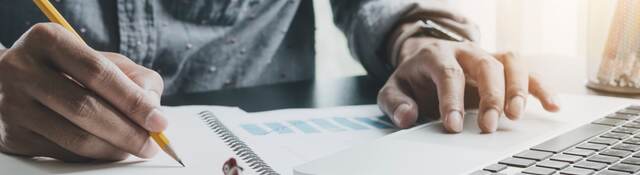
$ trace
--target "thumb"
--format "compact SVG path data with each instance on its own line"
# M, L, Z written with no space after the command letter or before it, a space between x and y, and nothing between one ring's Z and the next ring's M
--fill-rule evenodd
M417 105L414 100L410 97L403 91L402 91L394 80L390 79L380 91L379 91L377 99L378 104L382 111L388 116L389 116L396 126L400 128L408 128L415 124L417 120L418 114L418 110Z

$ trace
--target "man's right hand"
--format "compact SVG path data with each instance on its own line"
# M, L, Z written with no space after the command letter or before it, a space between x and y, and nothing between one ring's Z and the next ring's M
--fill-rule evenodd
M57 24L44 23L35 25L28 31L10 48L0 53L0 151L11 154L31 157L36 156L50 157L65 161L114 160L123 160L130 154L144 158L152 157L159 149L149 138L148 131L161 132L167 127L167 122L160 110L160 98L163 88L162 78L155 72L138 65L119 54L97 52L79 40L76 36Z

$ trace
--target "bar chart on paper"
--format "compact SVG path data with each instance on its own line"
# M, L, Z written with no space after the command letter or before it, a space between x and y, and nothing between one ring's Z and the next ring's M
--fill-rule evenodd
M282 109L278 110L252 113L242 116L231 116L221 117L225 125L233 132L235 137L243 142L236 145L248 145L266 162L270 162L276 169L280 173L292 172L293 165L304 163L345 149L357 144L362 144L398 131L388 117L383 114L376 105L362 105L358 106L348 106L325 108Z
M320 117L301 119L292 119L288 120L286 119L278 121L256 122L252 122L239 124L240 128L249 133L256 136L275 134L316 134L328 132L346 132L370 130L393 130L395 129L387 116L375 116L373 117Z

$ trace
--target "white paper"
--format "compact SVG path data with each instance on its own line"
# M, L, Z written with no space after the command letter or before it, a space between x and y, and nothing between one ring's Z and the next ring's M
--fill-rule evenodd
M351 106L315 109L287 109L256 113L249 113L246 118L238 118L228 119L224 117L220 117L233 132L251 145L256 153L280 174L292 174L295 166L321 157L326 156L358 144L363 144L391 133L397 130L383 114L376 105L363 105L361 106ZM261 128L264 132L251 133L249 129L242 128L243 124ZM282 125L290 131L284 131L269 127L269 125ZM314 130L305 130L308 126ZM296 124L309 125L301 127ZM266 133L261 135L255 133ZM351 122L351 124L344 123Z

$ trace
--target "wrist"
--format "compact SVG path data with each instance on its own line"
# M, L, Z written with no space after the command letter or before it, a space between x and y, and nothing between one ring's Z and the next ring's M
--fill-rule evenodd
M405 42L410 38L416 34L420 32L420 26L414 21L412 22L404 22L398 25L398 26L393 32L390 36L391 36L388 43L388 47L389 49L387 53L388 63L392 66L390 67L396 68L401 62L401 51Z

